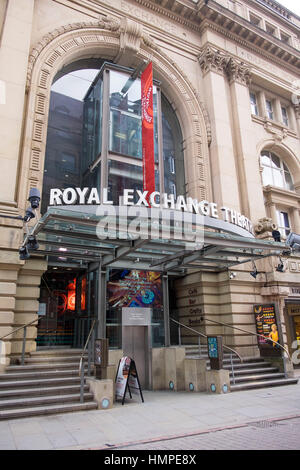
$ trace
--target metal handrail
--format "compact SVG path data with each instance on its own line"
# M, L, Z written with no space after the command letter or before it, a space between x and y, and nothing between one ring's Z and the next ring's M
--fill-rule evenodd
M185 328L194 332L200 336L207 338L207 335L204 334L199 332L196 330L185 325L170 317L170 320ZM227 346L228 345L223 345L223 348L226 349L227 349L233 353L238 356L239 360L240 359L242 363L243 362L243 358L233 349Z
M80 381L80 402L83 403L84 379L84 354L86 350L88 345L97 320L96 318L95 318L92 323L86 342L82 351L79 363L79 375L81 380ZM88 364L89 364L88 368L90 371L90 355L89 353Z
M22 326L15 329L9 333L0 337L0 341L1 340L6 337L11 335L17 331L21 329L25 328L30 325L33 324L33 323L39 321L36 319Z
M251 331L240 328L233 326L232 325L217 321L206 318L204 319L203 317L204 320L212 322L216 324L232 328L249 334L253 336L261 337L265 339L267 338L263 335L256 333L251 332ZM291 361L291 358L289 353L287 349L279 343L274 340L273 340L270 338L267 339L269 340L276 344L282 349L285 351L290 361Z
M25 352L26 340L27 331L27 327L38 321L39 320L35 319L22 326L14 329L14 330L7 334L0 337L0 340L9 336L22 329L24 329L23 340L22 348L21 361L21 365L24 365Z

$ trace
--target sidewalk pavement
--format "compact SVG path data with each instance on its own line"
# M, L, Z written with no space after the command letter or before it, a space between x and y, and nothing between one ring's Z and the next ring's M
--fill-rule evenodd
M115 446L120 446L131 443L131 450L141 442L156 441L167 437L184 436L227 428L234 428L247 423L271 420L275 418L285 418L300 417L300 379L297 385L283 386L236 392L219 395L204 393L164 391L159 392L143 391L145 403L141 402L139 395L134 395L132 401L128 398L123 406L119 403L115 403L113 408L108 410L95 410L19 419L4 421L0 421L0 450L48 450L111 449ZM300 370L296 370L296 375L300 378Z

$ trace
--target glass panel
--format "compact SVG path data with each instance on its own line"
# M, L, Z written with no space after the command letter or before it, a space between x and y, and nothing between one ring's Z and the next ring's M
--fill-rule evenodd
M278 187L284 187L284 183L282 171L273 169L273 184Z
M141 141L141 91L138 81L129 80L128 74L115 71L110 71L110 137L109 150L115 152L142 158Z
M152 314L152 347L163 347L165 344L164 317L162 309L153 309Z
M161 102L162 100L162 116L163 138L163 149L164 171L164 178L165 192L169 194L178 194L185 195L185 183L184 160L182 146L182 136L180 126L177 118L171 106L164 96L162 95Z
M254 93L250 93L250 97L251 111L252 114L258 115L258 110L256 96Z
M290 190L294 190L293 182L291 176L289 172L286 172L284 173L285 177L286 188Z
M110 121L109 150L112 152L130 156L142 159L142 142L141 119L141 83L140 79L133 80L127 73L110 70ZM157 91L155 86L153 86L154 129L154 148L156 161L158 161L157 115Z
M270 100L266 100L266 106L267 114L269 118L269 119L273 119L273 113L272 102Z
M88 167L97 157L101 152L102 135L101 131L102 121L102 79L99 79L88 93L84 100L84 109L83 144L82 172L84 172Z
M93 152L97 152L101 146L101 135L100 130L101 122L100 107L101 83L96 85L94 93L98 96L95 102L91 98L85 105L82 100L98 71L93 68L74 71L64 75L55 81L51 89L46 148L41 213L45 213L48 207L50 190L52 188L80 187L82 182L81 175L92 161ZM87 122L83 131L83 125L85 118Z
M75 187L80 185L80 168L82 133L82 116L83 106L81 101L58 93L51 92L50 102L48 126L45 163L44 172L43 191L41 209L42 214L46 212L48 206L50 190L52 188L60 188Z
M262 153L261 156L261 164L264 165L271 166L271 160L268 153Z
M279 168L277 169L281 168L281 163L280 159L276 156L277 155L271 154L272 166L274 168Z
M114 204L119 204L119 196L123 193L124 189L134 189L134 202L137 202L136 190L143 191L143 177L142 166L134 165L110 159L108 163L109 175L108 181L109 191L109 199L113 200Z
M262 173L263 185L265 186L269 185L273 185L272 171L270 167L268 167L264 166L263 169Z
M288 120L287 109L285 107L281 107L282 115L282 121L284 125L288 126Z

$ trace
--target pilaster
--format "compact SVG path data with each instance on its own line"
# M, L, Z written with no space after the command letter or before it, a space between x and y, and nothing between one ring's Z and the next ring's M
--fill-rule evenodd
M230 58L226 67L226 71L229 82L233 124L233 150L235 154L237 170L237 176L239 183L239 187L241 206L241 212L246 215L249 219L258 219L265 216L265 209L259 169L259 163L256 157L257 151L255 142L252 136L252 124L249 97L249 91L248 87L250 83L251 75L250 69L242 62Z
M17 174L18 162L20 151L19 147L21 139L25 98L25 91L27 68L31 34L34 0L9 0L2 35L0 54L0 76L5 92L3 102L0 107L0 182L1 192L0 209L6 208L10 212L16 212L17 206L16 196Z
M227 55L220 51L207 46L200 55L198 60L203 74L204 87L206 94L206 105L210 116L211 122L212 139L210 149L211 175L214 201L221 207L223 205L240 211L239 200L238 181L234 156L232 149L232 142L233 138L232 134L230 112L228 105L228 92L227 85L224 74L228 61Z
M17 328L26 324L38 318L37 314L38 308L39 288L42 274L47 270L47 262L42 259L32 258L25 263L19 271L16 286L14 324L14 328ZM14 334L11 340L11 359L14 360L19 357L22 351L23 334L25 330L21 329ZM36 344L37 326L29 326L27 329L26 345L25 352L30 352L36 350Z

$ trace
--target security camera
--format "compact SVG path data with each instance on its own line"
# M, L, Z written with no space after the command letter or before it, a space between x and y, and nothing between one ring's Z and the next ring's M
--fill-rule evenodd
M27 246L29 250L37 250L39 249L39 245L36 240L36 237L33 235L29 235L28 237Z
M279 231L277 230L273 230L272 232L272 236L274 240L275 241L277 242L281 242L281 235Z
M294 251L300 251L300 235L297 234L293 232L291 232L288 237L286 241L286 244L291 247Z
M37 209L39 207L40 199L40 191L36 188L31 188L29 194L28 202L29 200L31 204L31 206L33 209Z
M32 208L29 207L26 211L25 215L23 220L27 223L28 222L33 218L35 217L35 213Z
M20 260L25 260L30 258L30 254L29 254L27 246L22 246L19 250L19 256Z

